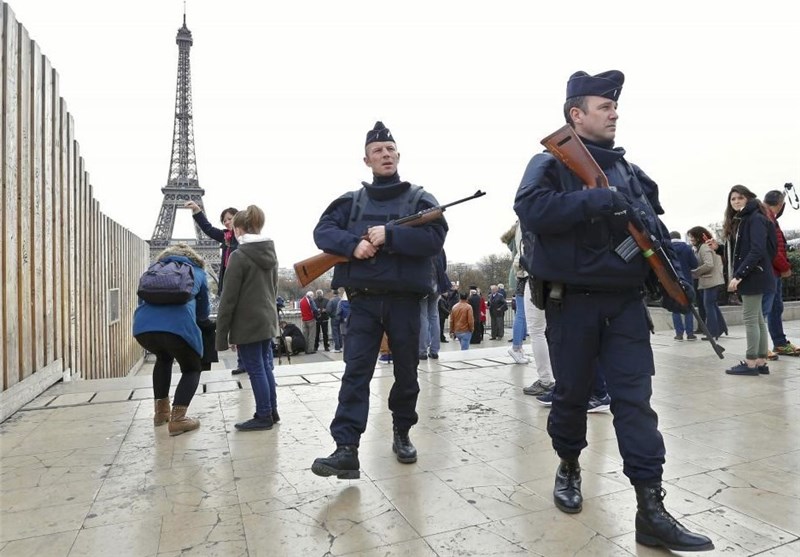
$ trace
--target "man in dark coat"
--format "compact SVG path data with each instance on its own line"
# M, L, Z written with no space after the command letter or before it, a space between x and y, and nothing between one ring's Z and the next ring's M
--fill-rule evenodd
M358 451L360 439L366 428L370 399L370 384L383 335L387 335L394 362L394 383L388 396L394 431L392 449L400 463L416 463L417 451L409 437L409 429L417 423L416 403L419 392L417 369L419 365L420 301L431 290L433 266L431 258L441 253L448 226L442 217L419 226L403 226L392 223L396 219L438 205L436 199L420 187L401 180L397 172L399 153L391 131L378 121L366 137L364 162L373 172L373 181L334 200L323 213L314 231L315 242L321 250L349 258L348 262L335 265L332 288L344 287L350 302L346 347L344 354L345 369L340 388L337 412L329 428L338 448L331 456L315 459L311 472L321 476L336 476L341 479L360 478Z
M692 281L691 270L698 267L698 262L693 250L686 242L682 240L680 233L676 231L670 231L670 237L672 242L672 246L680 263L680 268L681 278L688 283ZM682 340L685 332L687 340L696 340L696 336L694 333L694 321L692 312L686 313L672 312L672 316L675 333L675 340Z
M564 116L607 177L610 188L587 187L573 172L549 153L536 154L528 164L513 205L523 229L535 234L536 248L532 253L530 275L548 292L545 307L548 343L556 382L547 426L554 448L561 459L556 475L553 495L556 506L565 513L579 513L582 508L580 453L586 446L586 411L592 390L594 365L599 362L605 373L617 439L623 461L623 471L635 488L638 506L635 522L636 539L639 543L682 551L711 550L714 545L708 537L688 531L664 509L662 479L665 450L656 415L650 405L654 367L647 313L641 292L652 271L641 252L626 260L614 248L628 238L627 227L632 220L657 238L677 270L681 267L674 255L666 229L657 216L662 213L657 186L642 170L626 161L624 149L614 147L617 119L617 102L625 78L620 71L609 71L594 76L576 71L568 80ZM678 309L670 299L664 299L670 310ZM691 295L691 286L685 283L684 290Z

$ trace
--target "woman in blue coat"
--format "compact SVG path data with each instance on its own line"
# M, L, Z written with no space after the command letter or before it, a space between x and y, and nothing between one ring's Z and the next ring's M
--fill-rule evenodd
M194 284L192 291L193 297L185 304L152 304L140 299L133 319L133 335L142 347L157 356L153 371L153 385L155 404L154 425L158 426L168 422L169 435L176 435L199 428L199 420L187 417L186 412L199 383L202 364L203 348L202 334L198 323L208 320L210 309L207 280L202 257L185 243L166 248L158 257L157 261L174 261L192 265ZM181 377L176 390L171 411L169 397L173 363L177 359L181 372Z

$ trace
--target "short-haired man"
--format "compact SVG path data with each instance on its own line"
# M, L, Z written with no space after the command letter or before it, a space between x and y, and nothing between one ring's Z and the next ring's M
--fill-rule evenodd
M641 253L626 262L613 248L628 238L627 227L633 214L658 238L677 269L681 268L672 250L667 232L657 215L663 213L658 198L658 187L645 173L625 160L625 150L613 147L617 123L617 101L625 78L620 71L609 71L593 76L581 71L573 74L568 81L564 116L608 178L611 188L587 188L573 172L547 152L535 155L526 168L514 205L522 227L536 235L530 270L532 279L552 288L545 307L550 353L556 381L547 427L555 450L561 459L555 478L554 502L562 512L579 513L582 508L580 453L586 446L587 409L593 383L594 364L598 361L605 373L624 472L635 488L639 508L635 517L636 539L639 543L684 551L711 550L714 545L708 537L691 532L666 512L663 503L662 477L665 449L657 418L650 404L654 366L647 312L641 291L651 271Z
M314 293L309 290L301 300L299 306L300 306L303 334L305 341L305 353L310 354L316 352L314 346L318 309L314 300Z
M362 182L362 188L345 194L332 202L324 212L314 231L315 243L323 251L348 257L349 262L336 265L331 288L344 287L350 302L346 349L344 353L345 369L340 389L338 409L329 429L338 448L330 456L316 459L311 471L320 476L336 475L340 479L360 478L358 454L359 439L366 429L370 395L369 385L373 375L382 337L386 332L393 357L395 382L388 396L394 431L392 449L400 463L414 463L418 454L409 437L409 429L417 423L416 403L419 391L417 369L419 364L420 300L430 291L433 268L431 259L442 251L447 229L445 220L440 218L420 226L399 226L391 224L392 220L438 205L436 199L420 187L401 180L397 171L400 155L391 132L379 121L366 135L364 163L373 173L373 183Z
M468 302L466 293L460 293L459 297L459 301L452 309L450 315L450 335L458 340L460 344L461 350L468 350L473 329L475 325L474 316L472 308Z
M782 278L789 277L793 271L787 256L786 239L780 227L778 221L785 208L785 196L783 191L773 190L764 195L764 203L768 209L770 217L775 226L777 237L777 251L772 263L772 268L776 283L775 293L765 293L762 299L762 311L767 321L768 329L773 342L772 352L776 360L778 355L794 356L800 356L800 349L787 340L783 329L782 316L784 307L782 296Z

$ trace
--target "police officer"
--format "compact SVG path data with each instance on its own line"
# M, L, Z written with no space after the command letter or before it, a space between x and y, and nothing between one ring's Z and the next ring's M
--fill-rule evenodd
M338 407L330 429L338 448L328 457L315 459L311 469L317 475L351 479L360 478L358 454L359 439L366 429L370 395L369 384L373 375L382 337L386 332L394 362L394 384L389 395L389 408L392 412L394 431L392 449L400 463L414 463L418 454L409 437L409 429L417 422L416 403L419 391L417 374L420 325L420 300L428 293L432 279L432 258L442 251L447 229L446 221L441 218L421 226L394 226L389 221L438 205L436 199L420 187L401 180L396 169L400 155L390 130L379 121L366 135L364 163L373 171L373 183L362 182L363 188L343 195L331 203L324 212L314 231L315 243L323 251L349 257L351 261L335 266L332 288L344 287L350 302L350 314L347 326L347 348L344 354L345 368L340 390Z
M663 439L657 428L657 416L650 405L654 364L649 338L649 321L641 290L651 272L641 253L626 261L613 250L627 235L627 224L632 218L642 222L660 241L678 270L667 231L657 216L663 213L658 197L658 186L640 169L625 160L625 149L613 147L618 117L617 103L625 76L619 71L608 71L593 76L581 71L573 74L568 81L564 115L607 176L611 189L585 188L579 178L547 152L535 155L527 166L513 205L523 227L535 235L531 274L550 291L545 307L550 354L556 381L548 424L552 445L561 459L555 478L554 503L562 512L578 513L582 508L580 453L586 446L586 410L592 387L593 361L597 360L605 372L618 443L624 464L623 471L635 488L637 497L636 542L683 551L713 550L711 539L691 532L671 517L663 507L662 470L665 452ZM667 299L668 310L679 309ZM689 294L692 288L683 284Z

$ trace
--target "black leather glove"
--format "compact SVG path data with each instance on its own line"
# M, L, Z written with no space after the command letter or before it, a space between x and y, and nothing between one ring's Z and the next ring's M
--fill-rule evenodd
M612 203L611 213L608 217L609 227L614 238L624 238L627 234L627 227L633 212L633 209L625 195L617 191L611 191Z

